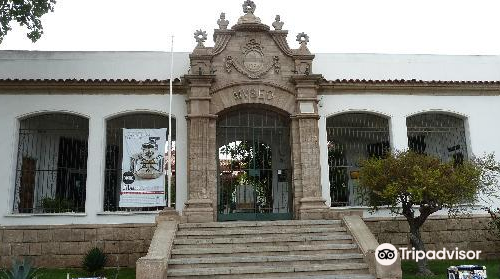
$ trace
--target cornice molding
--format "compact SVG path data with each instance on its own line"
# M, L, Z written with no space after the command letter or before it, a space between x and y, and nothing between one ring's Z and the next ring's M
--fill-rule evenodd
M472 95L491 96L500 95L500 81L431 81L409 80L343 80L329 81L323 80L319 85L318 94L325 95L356 94L371 94L375 93L382 94L409 95L444 95L455 96Z
M500 95L500 81L429 81L407 80L386 80L382 81L370 80L340 80L330 81L322 80L318 85L318 94L323 95L358 94L373 94L418 95L437 95L460 96L466 95L479 96L495 96ZM65 79L0 79L0 95L15 94L139 94L166 94L169 90L169 80L152 80L102 79ZM293 89L269 82L255 81L235 82L211 89L211 94L226 88L238 85L269 85L295 94ZM186 94L186 84L177 78L173 82L173 90L175 94ZM201 79L213 79L213 75L201 76ZM194 79L200 79L200 76L187 76Z
M170 80L163 80L149 79L145 80L125 79L0 79L0 95L19 94L31 95L34 94L122 94L168 94L170 84ZM173 80L173 88L174 94L186 94L185 87L179 79Z

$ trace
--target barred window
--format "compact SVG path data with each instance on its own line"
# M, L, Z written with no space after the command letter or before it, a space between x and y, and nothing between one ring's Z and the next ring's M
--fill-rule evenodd
M389 123L388 119L377 115L366 113L347 113L333 116L327 118L327 131L328 153L329 175L331 202L332 207L341 206L348 206L359 205L361 202L357 199L356 186L359 173L359 165L360 161L372 156L381 157L390 150L390 146Z
M460 163L467 158L467 146L466 141L464 120L460 117L455 116L448 114L431 112L427 113L418 114L407 118L406 122L407 126L408 143L409 149L419 153L433 155L438 157L444 161L453 161L456 163Z
M122 178L123 138L123 129L151 129L168 128L168 116L152 113L131 113L107 120L106 127L106 144L105 167L104 207L104 211L135 211L139 210L146 211L152 211L162 209L158 207L132 208L123 208L119 207L119 201ZM175 145L176 131L175 118L172 117L172 180L171 184L172 198L172 206L175 207L175 187L176 183L175 166ZM167 192L167 179L165 179L165 192ZM165 160L165 170L166 168L167 160ZM165 159L167 152L169 151L165 150Z
M73 212L85 212L87 166L88 146L87 142L89 130L88 119L79 116L63 113L48 113L24 118L20 122L14 200L13 213L50 213Z

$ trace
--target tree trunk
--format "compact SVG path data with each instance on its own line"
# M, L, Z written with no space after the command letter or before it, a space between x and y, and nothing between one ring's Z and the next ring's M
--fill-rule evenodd
M410 242L412 246L413 247L414 247L416 251L422 251L426 252L424 243L421 238L420 229L421 225L417 224L414 224L418 222L410 222ZM427 258L422 259L424 260L419 260L417 263L418 271L417 275L419 276L423 276L425 277L433 275L432 271L429 269L428 264Z

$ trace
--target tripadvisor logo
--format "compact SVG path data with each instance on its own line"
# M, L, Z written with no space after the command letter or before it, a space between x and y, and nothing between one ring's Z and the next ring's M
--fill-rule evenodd
M391 265L395 263L398 257L398 252L396 248L396 247L391 244L387 243L383 243L378 246L375 252L375 256L378 263L385 266Z
M459 250L457 247L453 250L449 250L445 248L438 250L433 250L423 251L415 250L415 248L409 249L405 247L399 248L399 250L393 245L389 243L383 243L378 246L375 252L375 257L378 263L385 266L391 265L395 263L397 259L399 253L402 260L413 260L417 262L424 259L433 260L478 260L482 251L469 251Z

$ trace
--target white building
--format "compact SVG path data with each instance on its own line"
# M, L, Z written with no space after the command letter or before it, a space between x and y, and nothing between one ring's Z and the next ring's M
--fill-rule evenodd
M286 41L286 33L278 24L274 31L248 13L231 30L222 24L214 32L215 47L204 47L203 33L197 36L198 45L192 53L175 53L172 112L175 147L175 208L190 221L306 219L319 207L334 210L364 210L365 221L389 215L386 211L373 216L356 200L355 181L360 159L392 150L410 149L439 156L445 160L458 160L492 152L500 153L499 133L494 124L500 116L500 56L393 55L383 54L311 54L307 48L308 35L299 35L299 47L291 50ZM168 124L170 54L161 52L74 52L0 51L0 169L2 200L0 204L0 222L4 230L21 226L65 225L136 224L153 224L160 208L122 208L118 206L122 173L122 128L167 128ZM250 161L222 152L235 147L245 148Z
M106 128L112 118L139 113L168 114L168 83L165 79L169 72L170 54L158 52L53 52L1 51L0 56L0 72L2 143L1 176L7 179L0 185L5 193L0 223L4 225L145 222L154 222L154 212L133 212L105 208L105 180ZM432 140L432 132L427 138L428 150L441 154L447 154L441 149L460 144L466 155L500 152L496 130L491 128L492 119L500 116L499 83L494 81L500 79L500 58L495 56L388 55L384 54L317 54L313 66L315 72L320 72L328 82L323 85L318 96L318 103L321 158L321 187L323 197L331 204L328 152L328 133L348 134L362 131L335 126L334 117L342 114L349 122L349 113L368 123L367 115L380 116L380 121L369 125L380 125L383 140L388 142L391 148L400 150L408 148L409 117L423 113L440 113L460 120L443 118L444 123L459 123L457 129ZM25 151L45 142L58 145L58 139L29 139L23 143L24 130L22 124L28 118L43 113L60 113L81 116L88 133L80 136L88 139L88 156L86 170L86 196L75 213L53 214L45 214L39 210L43 195L54 196L56 177L37 172L42 178L35 183L33 203L25 212L19 210L19 200L14 202L21 171L19 150ZM186 183L186 96L177 79L174 88L173 109L176 149L176 209L182 211L187 196ZM37 169L55 169L58 146L43 147L37 146ZM180 78L189 68L188 53L175 53L174 78ZM352 206L354 202L346 200L344 205ZM360 142L350 142L353 148ZM417 128L413 128L414 133L418 134Z

